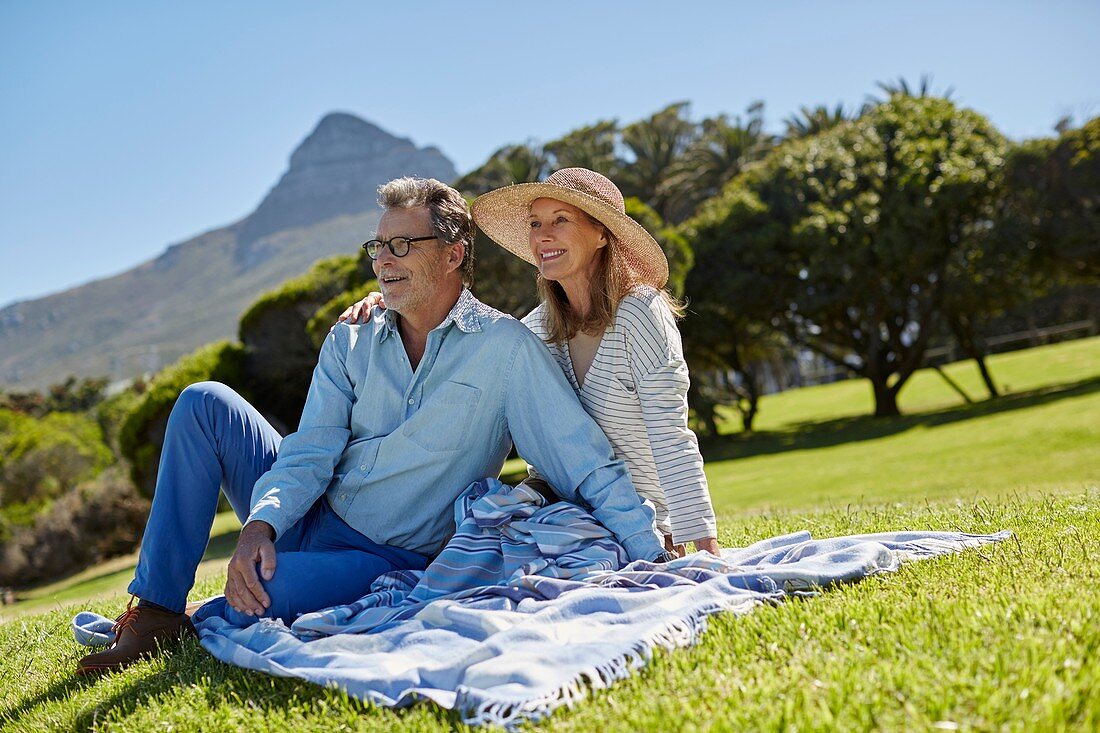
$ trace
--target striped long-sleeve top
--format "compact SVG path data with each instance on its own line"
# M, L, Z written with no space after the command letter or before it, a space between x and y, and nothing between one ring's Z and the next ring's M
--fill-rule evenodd
M637 492L655 506L658 528L677 544L716 536L716 524L696 435L687 426L689 376L673 314L657 290L641 285L619 303L613 323L606 330L582 386L576 379L567 343L547 343L548 348L568 379L583 406L608 437L618 458L626 463ZM543 321L545 306L537 306L522 322L546 343L547 331Z

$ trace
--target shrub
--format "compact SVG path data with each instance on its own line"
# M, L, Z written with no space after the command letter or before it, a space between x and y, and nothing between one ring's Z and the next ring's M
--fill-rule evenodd
M318 347L311 338L307 325L319 310L342 294L349 293L347 304L361 297L358 293L366 279L363 259L352 256L339 256L316 262L309 271L259 298L242 317L239 334L245 349L245 366L253 393L259 401L253 405L270 419L276 427L283 430L298 423L316 360ZM331 322L320 325L326 334Z
M97 406L95 412L95 417L109 446L116 454L120 454L119 443L119 434L128 414L133 411L141 400L144 392L144 387L135 385L106 399Z
M51 412L85 412L93 408L104 399L108 380L104 378L78 378L70 375L65 381L51 386L43 393L33 391L24 393L18 392L0 393L0 408L8 409L36 417L40 417Z
M305 328L308 336L315 349L319 350L337 318L347 307L363 298L369 292L378 290L377 280L371 280L366 283L340 293L319 307L308 321Z
M307 304L308 313L302 313L307 320L319 306L327 302L338 293L346 291L362 284L366 278L364 266L360 257L353 255L341 255L317 261L306 273L283 283L277 288L262 295L246 310L239 321L239 335L242 342L249 343L248 334L255 330L269 314Z
M6 410L0 411L0 505L46 500L62 495L78 482L92 478L112 462L112 454L104 442L102 432L98 424L86 416L73 413L51 413L37 419Z
M148 514L149 502L139 496L117 465L105 471L95 480L84 483L52 503L47 510L37 516L32 527L13 528L10 540L0 546L0 585L24 587L48 580L69 575L105 558L131 551L139 542Z
M152 380L147 389L126 416L119 431L118 441L121 452L130 462L133 481L142 494L151 497L155 488L156 474L168 416L179 394L190 384L209 380L222 382L242 392L248 391L243 368L243 348L238 344L223 341L204 346L165 369Z

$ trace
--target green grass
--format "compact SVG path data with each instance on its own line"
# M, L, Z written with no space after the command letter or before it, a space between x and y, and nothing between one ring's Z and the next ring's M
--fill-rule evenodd
M1084 488L1100 478L1100 337L994 356L989 362L997 381L1013 386L1001 399L967 405L931 370L919 371L901 392L902 417L883 419L866 417L872 408L870 389L862 379L768 395L761 400L759 432L750 435L734 432L704 448L712 496L718 511L837 506L863 502L963 498ZM952 364L945 370L973 396L978 394L979 378L972 362Z
M695 648L662 653L633 677L536 727L551 730L1100 730L1100 516L1100 338L995 357L991 365L999 383L1012 387L1004 399L967 406L933 374L919 373L901 394L904 417L882 421L858 416L870 408L866 385L848 382L770 396L763 400L759 435L732 434L704 447L723 545L743 545L762 537L806 528L818 536L904 529L1014 530L1013 541L906 566L899 572L758 610L746 617L718 616ZM39 590L27 602L53 605L48 613L23 613L0 627L0 726L5 730L75 729L80 730L446 730L457 726L453 717L428 704L396 712L361 704L337 692L215 663L195 642L117 675L85 682L70 675L81 653L67 631L68 621L97 583L130 569L105 567L78 582ZM982 394L969 364L948 369L974 397ZM193 597L218 592L222 580L215 561ZM104 613L119 613L126 599L119 594L95 604ZM219 543L231 543L234 527L223 517Z

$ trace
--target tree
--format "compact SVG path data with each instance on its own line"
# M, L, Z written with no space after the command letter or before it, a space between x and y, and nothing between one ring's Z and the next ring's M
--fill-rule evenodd
M852 119L857 115L851 114L844 108L843 104L837 104L832 110L822 104L812 108L802 106L798 114L790 116L784 121L786 128L785 135L786 139L809 137L831 129Z
M649 117L626 126L622 131L621 142L626 154L617 164L617 170L612 178L619 186L625 197L634 196L650 206L665 220L669 220L671 197L665 181L675 170L675 165L695 139L698 127L688 119L689 103L677 102Z
M1077 130L1063 126L1059 138L1031 140L1008 149L1002 186L989 225L970 232L971 246L961 248L950 264L942 310L947 327L964 353L975 360L991 397L999 394L985 361L986 348L980 335L991 321L1023 303L1030 302L1060 287L1092 282L1100 275L1100 117Z
M876 83L878 89L886 94L885 98L880 98L873 95L868 95L864 109L866 111L896 96L919 98L937 97L950 101L954 91L954 87L949 87L941 93L937 94L932 89L933 76L929 74L922 74L919 83L911 86L906 78L899 76L896 80Z
M876 416L898 415L897 394L922 360L943 296L950 263L970 232L988 224L1006 142L982 116L936 97L915 98L898 94L853 121L808 138L789 141L775 150L762 165L733 180L721 195L704 206L692 227L697 251L704 240L726 249L726 256L745 272L743 297L767 303L774 325L797 342L869 379L873 387Z
M637 198L629 197L624 200L626 214L637 221L654 237L665 253L669 266L669 278L666 288L676 296L683 295L686 277L694 265L694 257L690 246L680 231L673 227L669 227L653 209Z
M1038 296L1044 291L1044 277L1032 267L1033 258L1026 245L1026 240L1016 235L1015 229L993 218L963 235L961 245L953 250L946 264L942 300L939 310L945 327L965 355L975 361L982 379L991 398L998 397L1000 393L985 360L988 350L982 337L983 326L1016 305ZM959 387L941 372L942 376L959 392Z
M1009 224L1035 254L1036 266L1044 268L1054 278L1083 282L1095 282L1100 276L1100 116L1075 129L1064 129L1059 138L1028 141L1014 148L1008 156L1006 168L1006 196L1002 220Z
M739 188L736 181L720 196L705 203L696 216L680 228L691 246L696 263L686 278L688 313L681 327L687 361L692 369L691 401L702 433L717 435L715 405L730 401L740 414L744 432L751 432L763 389L761 366L779 361L787 350L786 340L772 324L776 306L784 301L771 284L751 268L746 268L733 251L724 223L728 218L758 226L767 225L767 213L738 194ZM724 374L733 371L734 379L730 380Z
M764 157L774 144L774 138L764 131L763 102L756 102L748 107L744 118L736 116L732 120L725 115L704 119L700 125L698 136L688 146L682 155L673 162L658 192L666 198L671 222L681 222L692 215L701 202L716 195L728 181Z
M751 432L759 409L759 400L763 392L763 369L782 363L788 350L782 336L752 310L751 304L740 298L735 289L726 290L731 283L716 277L703 278L712 288L726 291L720 294L705 292L710 289L689 274L687 289L690 295L687 315L681 327L684 340L685 356L692 370L690 397L702 434L717 435L716 405L731 404L740 414L743 432ZM701 272L710 272L711 258L698 252Z
M494 152L482 166L461 177L453 184L456 189L469 196L476 196L501 187L517 183L542 181L549 173L549 159L543 149L535 145L518 144L506 146Z
M618 130L616 121L600 121L594 124L576 129L559 139L543 145L543 150L552 160L554 170L570 167L583 167L608 176L612 175L616 163L615 152Z
M112 456L99 427L90 417L74 413L54 412L37 419L0 408L0 506L6 507L14 503L43 501L63 495L80 481L93 477L111 463Z

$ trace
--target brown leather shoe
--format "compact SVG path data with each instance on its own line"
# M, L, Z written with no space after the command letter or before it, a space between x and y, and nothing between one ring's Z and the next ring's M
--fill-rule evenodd
M189 617L183 613L175 613L151 607L135 606L132 597L126 611L118 617L113 628L116 635L116 641L106 650L83 657L78 663L77 674L82 675L93 674L120 669L141 659L152 656L159 649L174 643L185 636L196 633Z

